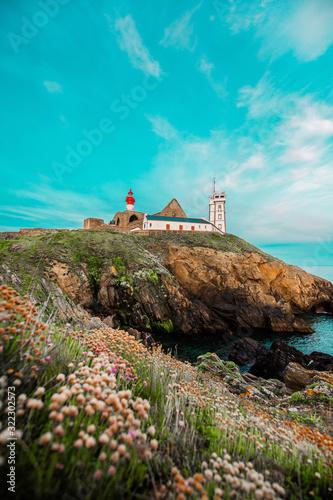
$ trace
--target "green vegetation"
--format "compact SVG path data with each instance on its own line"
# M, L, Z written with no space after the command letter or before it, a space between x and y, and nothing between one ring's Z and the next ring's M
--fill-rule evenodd
M0 444L7 445L8 406L15 400L16 435L16 482L15 499L31 498L104 500L157 498L175 500L205 498L211 500L238 498L248 500L258 498L329 499L332 479L332 439L318 431L311 433L307 430L276 415L250 398L236 396L230 393L224 383L204 372L199 373L188 363L182 363L163 353L160 347L149 351L125 332L116 330L70 331L43 323L34 307L10 288L3 286L1 290L0 307L2 314L0 321L0 396L4 403L0 408ZM0 459L1 472L8 468L9 447L3 446ZM7 478L4 472L0 477L2 491L7 491ZM212 355L208 354L203 358L208 365ZM225 367L228 371L237 370L236 366ZM314 416L312 422L320 420Z
M306 398L301 393L297 392L296 392L291 395L291 402L294 403L298 402L299 403L306 402Z

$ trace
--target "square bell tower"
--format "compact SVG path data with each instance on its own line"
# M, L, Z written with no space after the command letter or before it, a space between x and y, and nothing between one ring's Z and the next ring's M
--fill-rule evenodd
M226 213L225 209L226 197L226 193L224 192L218 194L214 192L209 198L210 199L209 204L209 221L211 222L219 229L224 233L226 233Z

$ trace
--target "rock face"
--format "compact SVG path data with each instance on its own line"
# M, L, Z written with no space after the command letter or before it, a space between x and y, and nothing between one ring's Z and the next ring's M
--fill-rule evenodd
M71 309L85 310L91 317L98 317L110 326L132 327L142 331L162 331L187 334L213 334L227 337L232 330L240 330L249 336L253 329L259 328L282 332L308 332L313 330L296 314L306 311L331 310L333 300L333 285L327 281L308 274L299 268L288 265L264 253L233 235L187 235L138 236L100 231L70 231L47 236L29 237L3 252L0 247L0 261L5 271L0 273L7 284L17 286L14 279L33 274L39 300L46 301L48 292L52 297L60 293L67 297ZM252 344L253 357L256 349Z
M284 380L286 386L294 391L299 391L312 384L317 384L314 388L318 392L328 397L332 397L333 393L333 377L330 373L317 371L308 369L303 367L296 363L290 363L283 372L283 376Z
M308 356L310 359L308 366L311 370L328 371L333 371L333 356L320 352L314 351Z
M250 253L246 252L242 255L229 252L222 253L210 248L193 248L169 246L165 264L178 280L230 325L242 328L264 328L276 331L287 331L308 332L312 329L302 320L296 317L295 313L305 311L315 310L325 305L327 311L332 302L333 292L333 287L331 283L311 275L297 267L288 265L278 260L270 260L260 253Z
M245 366L247 365L254 364L257 358L268 353L269 349L258 342L251 338L244 338L236 341L231 350L227 358L232 361L241 366Z
M250 373L267 379L271 378L275 378L283 381L283 371L290 363L295 362L304 367L308 366L309 358L297 349L281 341L275 341L272 345L267 353L261 355L250 369Z

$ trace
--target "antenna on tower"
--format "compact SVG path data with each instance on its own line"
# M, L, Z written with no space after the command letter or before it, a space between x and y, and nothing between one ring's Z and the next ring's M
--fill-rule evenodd
M215 194L215 177L213 177L213 194Z

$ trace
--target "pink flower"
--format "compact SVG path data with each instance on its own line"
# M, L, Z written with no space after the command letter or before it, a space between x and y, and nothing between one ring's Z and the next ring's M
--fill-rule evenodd
M181 419L179 422L179 426L181 427L184 426L184 423Z

